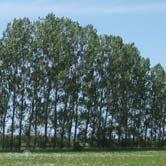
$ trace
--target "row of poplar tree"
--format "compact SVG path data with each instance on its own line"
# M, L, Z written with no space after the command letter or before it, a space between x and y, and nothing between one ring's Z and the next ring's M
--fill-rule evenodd
M98 35L95 29L90 25L83 27L77 23L65 18L56 18L54 14L50 14L44 18L32 22L28 18L16 19L9 23L0 41L0 134L0 143L2 148L9 148L14 149L24 147L55 147L74 146L80 144L84 146L108 147L129 146L166 146L166 71L159 63L151 68L149 59L141 57L137 48L132 44L125 44L120 37L108 35Z

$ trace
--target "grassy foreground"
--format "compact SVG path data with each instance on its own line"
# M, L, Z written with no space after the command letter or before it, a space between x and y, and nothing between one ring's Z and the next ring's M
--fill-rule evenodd
M0 153L0 166L165 166L166 162L166 151L136 151L132 152L132 151L128 152L122 151L124 152L70 152L48 153Z

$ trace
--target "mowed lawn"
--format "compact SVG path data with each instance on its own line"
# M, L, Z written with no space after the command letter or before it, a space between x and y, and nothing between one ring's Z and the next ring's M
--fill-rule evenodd
M124 152L70 152L48 153L0 153L0 166L166 166L166 151L146 151L128 152L122 151Z

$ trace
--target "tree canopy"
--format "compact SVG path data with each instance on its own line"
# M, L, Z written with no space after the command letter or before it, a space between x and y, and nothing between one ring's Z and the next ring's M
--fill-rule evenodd
M43 18L32 22L29 18L15 19L9 23L0 40L0 123L1 138L0 141L2 148L21 149L22 146L31 147L52 147L77 146L79 142L83 146L109 147L138 146L166 146L166 69L159 64L151 67L149 58L143 58L138 50L133 43L129 44L125 44L121 37L109 35L98 35L96 30L91 24L83 27L67 18L57 18L54 14L50 14Z

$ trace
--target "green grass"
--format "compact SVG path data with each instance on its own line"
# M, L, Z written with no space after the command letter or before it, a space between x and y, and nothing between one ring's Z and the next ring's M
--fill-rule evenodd
M0 153L0 166L165 166L166 164L166 151L125 151L119 152L115 151L117 152L67 152L45 153Z

